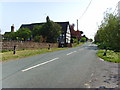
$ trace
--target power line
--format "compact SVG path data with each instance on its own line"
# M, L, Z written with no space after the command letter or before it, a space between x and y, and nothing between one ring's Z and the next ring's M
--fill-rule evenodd
M79 19L81 19L88 9L92 1L93 0L91 0L83 13Z

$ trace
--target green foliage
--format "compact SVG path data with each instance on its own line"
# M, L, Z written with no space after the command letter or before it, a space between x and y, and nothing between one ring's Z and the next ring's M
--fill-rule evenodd
M107 56L103 56L103 54L105 50L99 50L97 54L98 56L106 61L117 63L120 63L120 52L115 52L111 50L107 50Z
M51 42L49 43L53 42L51 43L57 42L57 39L61 33L62 29L61 31L62 27L60 25L50 20L48 16L46 19L47 22L45 24L41 25L35 25L33 28L32 33L34 41L35 41L39 42L39 39L40 41L41 42ZM40 38L41 35L41 41L39 38Z
M94 41L92 40L94 39L89 39L90 42Z
M78 43L78 42L77 38L72 38L74 43Z
M51 50L46 49L48 48L43 48L41 49L36 49L28 50L30 49L26 50L18 50L16 51L16 55L13 54L13 51L3 52L2 53L2 61L4 61L16 59L16 60L22 58L35 55L40 54L51 52L56 51L67 49L69 48L51 48Z
M105 47L109 49L116 50L114 51L119 51L120 49L120 41L119 43L120 37L120 24L119 26L120 22L119 24L120 21L117 16L114 15L110 13L111 14L107 13L106 14L102 23L99 27L99 28L94 38L95 39L95 43L100 43L100 45L98 45L102 48Z
M17 36L19 39L20 40L27 40L31 38L32 32L27 28L22 28L20 29L16 32Z
M42 25L35 25L33 28L32 34L34 39L35 36L40 36L41 35Z
M16 40L16 32L8 32L10 33L5 33L4 36L5 40Z
M84 37L82 37L80 41L82 42L86 42L86 38Z
M44 24L41 30L41 34L43 37L43 38L47 37L46 40L46 42L51 42L49 43L53 42L57 42L57 38L58 38L61 32L61 28L62 29L60 25L52 21L48 20L48 22Z
M40 42L40 36L35 36L34 39L35 42Z

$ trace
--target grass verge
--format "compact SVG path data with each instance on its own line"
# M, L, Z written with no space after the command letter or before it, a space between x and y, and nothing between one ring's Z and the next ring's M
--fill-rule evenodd
M66 49L68 48L52 48L49 50L46 48L42 48L44 49L40 49L28 50L17 50L15 55L14 56L13 51L11 51L0 53L2 57L2 61L5 61L13 59L18 59L26 57L35 55L39 54L43 54L44 53L56 51Z
M97 56L105 60L106 61L112 62L115 63L120 63L120 52L115 52L111 50L107 50L106 56L103 56L103 54L105 50L99 50L97 54Z

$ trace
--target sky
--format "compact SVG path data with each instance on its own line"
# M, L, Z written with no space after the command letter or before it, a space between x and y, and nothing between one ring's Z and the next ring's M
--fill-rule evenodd
M93 39L96 32L97 32L98 26L99 24L100 26L102 19L103 21L104 13L107 9L108 8L112 8L111 11L112 12L114 11L119 0L81 0L0 0L0 29L2 34L4 34L6 32L10 32L11 25L14 24L15 28L15 31L19 29L22 24L26 24L37 23L46 22L46 17L49 16L50 20L54 21L55 22L64 22L69 21L70 24L75 24L75 31L77 28L77 18L78 20L78 26L80 31L83 31L86 36ZM89 7L88 6L90 2L91 1L91 3ZM87 6L88 8L86 12L86 10Z

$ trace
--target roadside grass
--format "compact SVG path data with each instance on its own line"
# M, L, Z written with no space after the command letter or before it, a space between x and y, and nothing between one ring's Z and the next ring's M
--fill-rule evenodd
M111 50L107 50L106 56L103 56L103 54L105 50L99 50L97 54L97 56L105 60L106 61L112 62L115 63L120 63L120 52L115 52Z
M68 49L66 48L51 48L49 51L47 48L43 48L41 49L27 50L16 50L16 54L14 56L13 51L4 52L0 53L2 57L2 61L5 61L13 59L18 59L26 57L35 55L40 54L44 54L44 53L56 51L61 50Z

